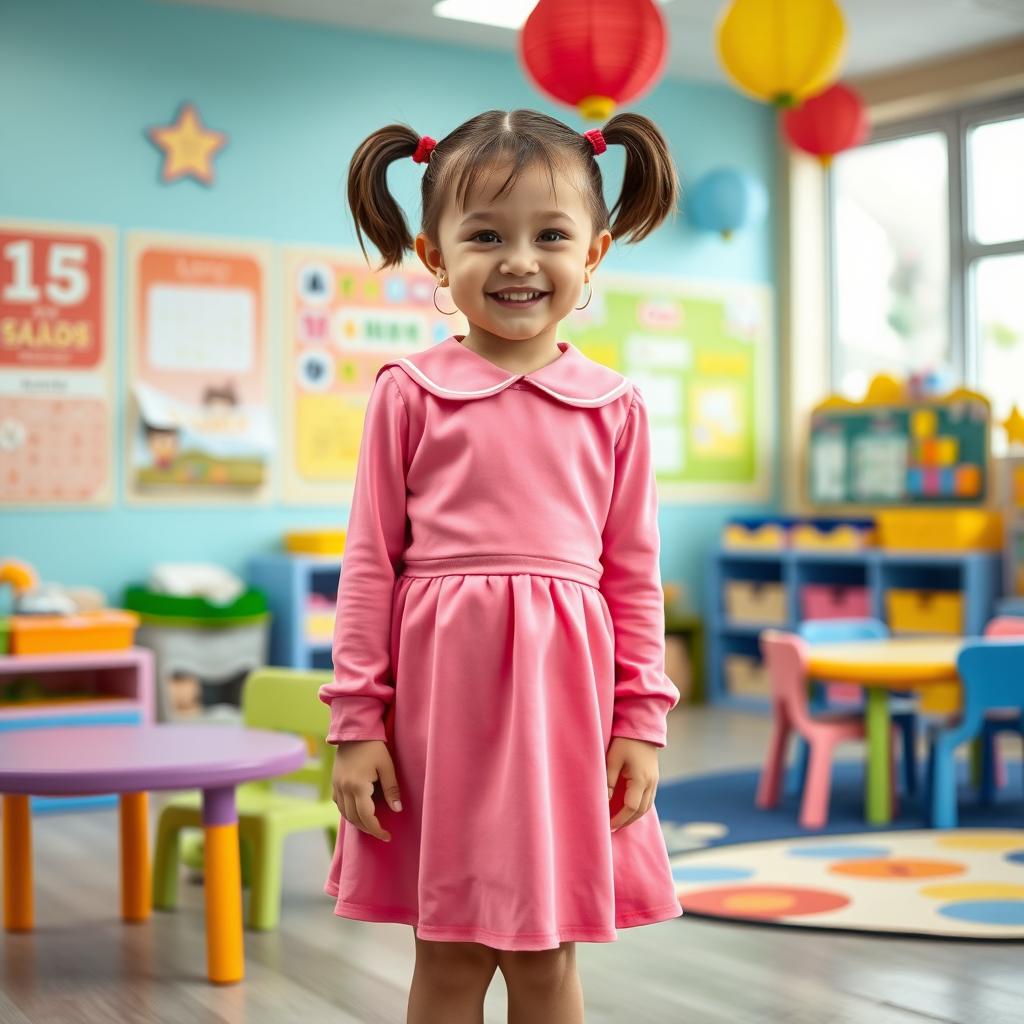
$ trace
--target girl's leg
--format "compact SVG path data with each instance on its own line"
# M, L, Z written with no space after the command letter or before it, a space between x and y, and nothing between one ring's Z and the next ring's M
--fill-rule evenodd
M482 1024L484 999L498 964L496 950L483 944L468 942L442 942L424 941L415 935L416 961L409 995L407 1024Z
M508 992L508 1024L584 1024L584 1006L582 989L576 966L575 942L563 942L558 949L535 951L498 951L498 966L504 976Z

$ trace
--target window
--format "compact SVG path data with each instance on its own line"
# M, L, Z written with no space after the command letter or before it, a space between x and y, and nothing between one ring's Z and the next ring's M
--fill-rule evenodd
M902 376L921 366L949 367L951 358L947 296L949 289L948 157L946 135L933 131L859 147L835 162L833 203L836 341L833 363L838 390L851 397L862 396L870 379L880 371Z
M972 329L977 355L977 389L993 401L993 415L997 421L1004 421L1015 403L1024 414L1024 252L981 257L976 260L972 277Z
M975 126L969 130L967 137L972 235L977 242L984 245L1024 239L1024 191L1021 187L1021 175L1024 168L1024 116L1017 116Z
M995 422L1004 420L1014 403L1024 410L1024 97L877 129L870 142L835 157L829 181L831 276L832 286L831 389L853 399L861 398L871 378L882 371L900 377L916 371L935 370L957 383L979 390L992 400ZM996 430L997 448L1006 439Z

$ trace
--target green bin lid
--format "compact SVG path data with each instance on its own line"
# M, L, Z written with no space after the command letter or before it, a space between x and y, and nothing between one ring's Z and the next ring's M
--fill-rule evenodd
M267 613L267 601L263 592L254 588L247 589L234 601L225 605L215 604L200 596L176 596L151 591L141 585L130 585L125 589L123 607L139 613L147 618L186 618L211 620L219 622L231 620L259 617Z

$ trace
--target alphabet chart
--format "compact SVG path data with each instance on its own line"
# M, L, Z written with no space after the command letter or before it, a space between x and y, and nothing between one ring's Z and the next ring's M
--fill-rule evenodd
M284 498L295 503L334 503L350 501L367 402L380 366L393 358L428 347L455 333L466 333L467 326L461 313L446 316L434 306L434 281L424 269L391 268L383 273L373 270L359 252L289 248L285 255L285 387ZM451 304L449 292L438 290L438 304L442 309Z

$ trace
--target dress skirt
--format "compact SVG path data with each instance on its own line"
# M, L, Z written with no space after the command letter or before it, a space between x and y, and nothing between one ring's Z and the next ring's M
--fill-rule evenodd
M622 805L623 779L608 802L606 754L611 738L614 690L614 633L611 615L592 568L552 559L552 571L494 572L466 572L466 558L460 558L460 573L444 573L444 559L426 559L420 568L410 562L394 583L390 653L396 691L387 718L388 746L395 764L403 811L392 811L375 786L375 811L391 842L372 837L342 819L325 891L336 899L335 914L352 919L410 924L424 940L476 942L504 950L543 950L567 941L615 941L615 929L657 922L682 915L655 806L634 822L612 834L609 821ZM549 560L509 556L538 567Z

